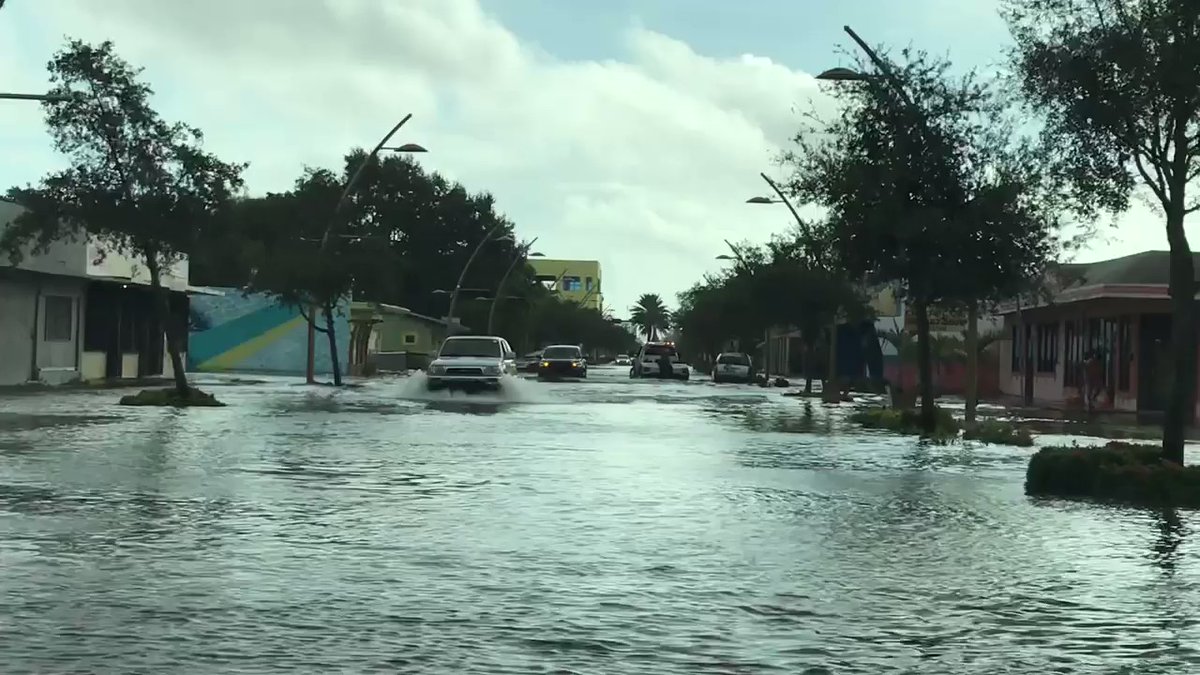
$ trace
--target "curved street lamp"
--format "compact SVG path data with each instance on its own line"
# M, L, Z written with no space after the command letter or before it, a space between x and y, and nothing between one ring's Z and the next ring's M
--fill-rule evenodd
M467 273L483 247L507 223L503 220L499 220L485 235L476 246L461 271L454 289L451 293L447 316L447 326L448 334L451 330L451 325L454 321L454 313L459 295ZM506 235L495 239L512 241L511 235Z
M336 236L334 231L339 222L338 216L368 165L372 163L380 151L384 149L387 143L413 116L410 112L402 118L379 142L361 162L347 183L337 202L320 242L319 259L323 260L332 239ZM310 305L308 320L306 379L309 384L315 383L315 306ZM333 343L336 338L331 329L332 317L327 316L331 357L334 366L335 384L340 384L340 374L337 353ZM426 152L426 149L416 144L406 144L397 148L386 149L406 152Z
M544 257L544 254L537 252L529 252L530 249L537 240L536 237L523 245L518 246L513 261L502 276L497 286L490 308L487 325L487 334L493 335L495 317L503 288L507 280L515 268L520 262L525 261L530 257Z

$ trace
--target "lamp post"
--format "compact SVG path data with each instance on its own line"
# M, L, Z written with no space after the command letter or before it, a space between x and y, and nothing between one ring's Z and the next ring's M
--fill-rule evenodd
M497 285L497 289L492 301L487 324L487 331L489 335L493 335L495 317L503 288L508 278L519 263L526 260L530 257L545 257L541 252L528 252L537 239L536 237L523 245L518 246L513 261L507 269Z
M504 220L499 220L485 235L476 246L461 271L455 286L450 296L447 318L448 333L451 329L451 324L454 320L454 313L459 295L467 273L483 247L503 227L507 224ZM500 240L505 239L512 240L511 236L506 235L497 239Z
M28 94L0 92L0 100L26 100L46 102L66 102L74 99L70 96L51 94Z
M838 82L861 82L874 80L882 77L901 99L905 109L912 118L927 142L940 144L940 137L932 133L922 109L918 107L900 79L886 62L849 26L845 25L843 29L866 55L873 65L879 70L879 74L863 73L846 68L835 68L827 70L818 75L817 79ZM977 403L977 328L978 306L973 300L968 309L968 320L966 341L968 349L966 419L967 423L974 422ZM931 369L931 358L929 340L918 341L918 361L922 373L929 373ZM922 416L926 424L932 424L932 410L925 407L925 401L932 401L932 383L922 378ZM928 309L923 300L918 299L914 306L917 315L918 333L923 323L928 334ZM955 212L969 208L971 201L964 194L947 199L948 205Z
M320 241L319 258L323 262L331 240L336 236L334 231L339 222L338 216L368 165L374 161L380 151L386 149L399 152L415 153L428 151L423 147L412 143L393 148L385 148L387 142L413 117L411 112L402 118L380 141L363 160L352 175L342 192ZM309 309L307 339L306 380L309 384L315 383L315 333L316 307L310 303ZM330 356L333 361L335 384L340 384L340 376L336 345L336 339L331 312L326 312L326 327L330 344Z

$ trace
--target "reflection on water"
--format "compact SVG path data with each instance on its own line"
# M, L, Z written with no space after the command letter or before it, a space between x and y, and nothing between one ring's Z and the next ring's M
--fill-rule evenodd
M1021 490L1028 450L964 444L941 446L857 430L842 420L848 409L781 397L757 388L629 381L620 370L597 368L579 385L520 382L515 397L423 397L417 379L374 382L353 390L319 392L284 381L222 388L228 408L179 411L109 409L107 395L87 392L2 401L7 412L61 418L0 427L0 611L3 672L309 672L896 673L1199 672L1195 514L1027 500ZM71 419L80 410L98 411L104 424Z

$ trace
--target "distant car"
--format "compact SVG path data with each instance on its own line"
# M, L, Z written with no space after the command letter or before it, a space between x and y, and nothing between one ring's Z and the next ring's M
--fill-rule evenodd
M574 378L587 378L587 363L580 347L569 345L547 346L543 351L537 373L539 379Z
M629 366L632 362L630 356L625 354L620 354L615 357L615 365L620 366Z
M713 366L712 378L715 383L736 382L742 383L751 382L754 376L752 361L748 354L727 352L719 354Z
M642 346L637 358L633 360L630 371L630 378L651 378L688 380L690 376L690 369L688 365L680 361L674 342L649 342ZM663 370L664 357L669 368Z
M472 392L483 390L498 390L504 377L516 374L515 355L505 339L493 336L451 336L443 342L436 359L430 363L427 373L427 389L432 390L458 390Z
M517 359L515 363L516 367L519 372L536 373L540 365L542 358L542 351L538 350L527 354Z

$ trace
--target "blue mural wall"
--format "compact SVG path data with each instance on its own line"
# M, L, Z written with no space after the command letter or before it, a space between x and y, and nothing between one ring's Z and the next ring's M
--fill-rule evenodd
M188 370L218 372L241 371L303 375L306 371L307 331L306 322L295 309L282 306L264 294L242 295L240 288L215 289L224 292L223 296L195 295L190 297L191 325L189 335ZM349 339L349 302L345 301L335 316L335 326L341 369L346 370ZM315 372L322 374L332 373L332 367L327 336L319 331L316 335ZM317 325L324 325L322 316Z

